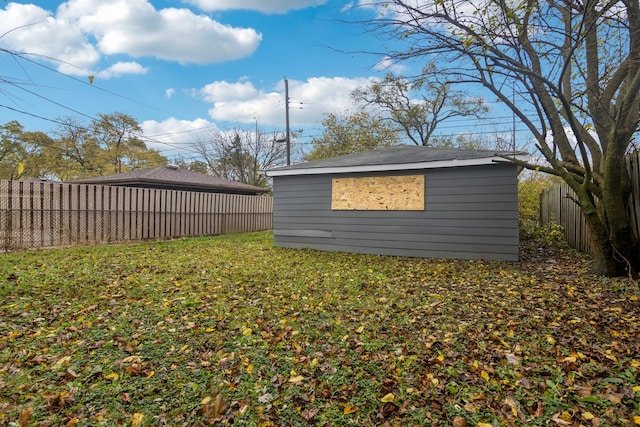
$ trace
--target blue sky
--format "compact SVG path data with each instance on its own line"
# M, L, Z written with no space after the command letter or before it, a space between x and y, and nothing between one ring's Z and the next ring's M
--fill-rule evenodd
M309 139L321 133L323 114L356 110L350 101L349 93L357 87L383 77L388 70L414 72L403 65L386 63L383 56L357 52L382 51L382 42L361 25L345 22L374 18L376 11L350 2L329 0L71 0L65 1L6 1L0 10L0 63L0 74L5 81L0 88L0 124L16 119L28 130L53 131L58 125L51 120L73 115L86 123L99 113L121 112L131 115L142 125L148 144L170 158L177 155L192 159L191 144L213 130L255 129L256 123L262 131L285 131L284 77L289 80L291 130L301 130L297 150L309 149ZM11 55L5 50L29 53L29 62ZM94 76L93 84L89 84L89 76Z

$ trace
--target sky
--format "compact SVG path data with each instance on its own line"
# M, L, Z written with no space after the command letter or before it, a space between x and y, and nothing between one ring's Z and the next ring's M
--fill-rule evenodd
M142 124L146 144L169 158L198 159L192 145L212 131L236 129L285 132L285 78L289 87L290 129L298 135L293 151L309 151L311 138L321 135L324 114L358 110L350 98L351 90L383 77L390 71L401 74L415 72L406 64L393 64L384 58L384 42L359 22L376 17L377 11L356 2L329 0L117 0L4 1L0 14L0 125L17 119L27 131L53 132L59 125L56 120L72 116L86 123L99 114L126 113Z

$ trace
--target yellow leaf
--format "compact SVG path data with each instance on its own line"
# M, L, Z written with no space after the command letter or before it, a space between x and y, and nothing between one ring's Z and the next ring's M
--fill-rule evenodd
M395 396L393 393L389 393L380 399L380 401L385 403L392 402L395 400Z
M445 357L444 357L443 353L440 352L437 357L437 360L441 362L444 361Z
M149 371L146 377L149 378L151 378L155 373L155 371L151 370L153 371Z
M200 404L203 405L207 405L212 399L212 397L211 396L207 396L201 400Z
M505 404L509 406L514 417L518 415L517 407L517 404L514 398L510 396L507 396L505 399Z
M111 373L103 377L108 380L113 381L117 380L119 377L120 376L116 373Z
M247 373L252 374L254 371L254 365L251 364L247 366L246 371Z
M640 416L638 415L634 415L633 419L634 423L634 424L639 425L640 425Z
M356 333L361 334L364 332L365 328L364 326L361 326L356 329Z
M91 85L92 84L93 84L95 76L94 75L90 75L89 74L88 79Z
M359 411L359 409L357 406L351 405L346 405L343 411L344 414L347 415L352 414Z
M252 329L248 328L247 328L243 330L243 335L246 336L250 336L252 333Z
M138 426L143 423L144 415L141 413L134 413L134 415L132 417L130 424L132 426Z
M180 353L185 352L189 347L189 345L183 345L179 350Z
M81 421L78 418L74 417L73 416L65 425L65 427L71 427L75 425Z
M61 358L52 366L52 370L57 370L61 368L63 366L67 364L71 361L71 357L69 356L65 356Z
M486 371L482 370L480 374L480 375L485 381L489 381L490 378L488 373Z
M488 423L479 422L478 425L478 427L493 427L493 425Z
M591 420L596 417L591 413L589 412L583 412L581 415L584 420L589 421Z
M210 333L215 331L215 329L211 327L207 328L205 331L206 333Z
M546 341L551 345L555 345L556 342L554 338L550 336L546 336Z
M298 383L304 381L305 377L301 375L299 375L297 376L291 377L289 380L289 382L294 383Z
M640 385L636 386L635 386L632 388L635 393L640 392Z

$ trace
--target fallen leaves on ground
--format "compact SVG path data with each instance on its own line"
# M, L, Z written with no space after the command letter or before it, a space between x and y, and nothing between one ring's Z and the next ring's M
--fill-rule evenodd
M241 424L268 426L344 425L617 426L640 424L640 317L638 284L624 279L607 279L589 274L587 260L573 252L535 253L520 263L415 259L275 248L269 232L166 242L2 254L0 265L0 425L184 425L195 426Z

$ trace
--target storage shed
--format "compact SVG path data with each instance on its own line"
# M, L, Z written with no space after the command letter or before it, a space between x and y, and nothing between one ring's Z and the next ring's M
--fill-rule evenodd
M517 183L518 167L506 160L504 156L527 160L529 155L524 152L500 152L485 150L442 149L418 146L394 146L370 151L272 169L266 173L273 178L274 210L273 225L275 242L278 246L399 256L516 261L519 257L518 196Z

